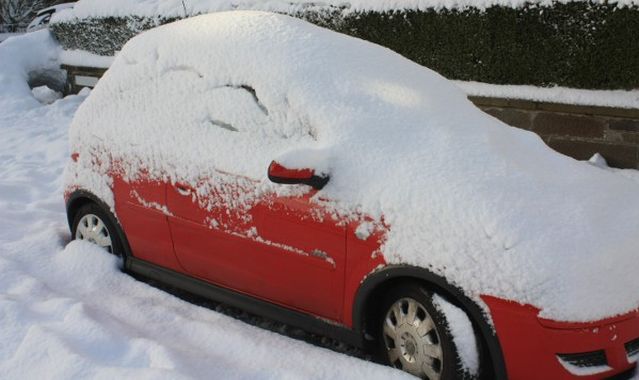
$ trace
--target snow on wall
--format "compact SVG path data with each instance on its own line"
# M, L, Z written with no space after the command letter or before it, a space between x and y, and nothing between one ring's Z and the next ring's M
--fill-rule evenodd
M476 82L458 81L452 81L459 87L470 96L491 97L513 99L520 99L555 103L581 105L624 108L639 109L639 89L633 90L589 90L560 87L541 87L522 85L500 85Z
M520 7L527 3L543 5L550 5L554 2L550 0L350 0L346 1L338 0L329 0L320 2L309 0L186 0L132 0L80 0L73 10L57 13L53 16L56 21L70 20L74 18L81 18L116 16L154 16L179 17L219 11L236 10L257 10L289 13L306 9L339 8L346 12L355 11L388 11L412 9L416 10L435 9L461 9L471 7L482 9L497 5L511 7ZM639 0L613 0L608 2L622 6L639 5ZM560 0L561 3L587 0ZM595 0L596 3L604 3L604 0Z
M461 90L437 74L377 45L336 33L287 16L257 12L224 12L192 18L147 31L129 42L75 116L70 132L72 149L80 153L80 165L91 165L91 156L108 163L111 157L124 163L124 170L132 176L145 166L154 177L191 184L202 194L255 183L255 191L239 199L230 192L227 201L240 212L266 191L300 191L301 187L274 185L265 178L270 161L281 156L291 165L307 165L309 157L330 172L331 180L316 198L333 200L326 205L342 216L361 211L391 226L382 252L388 262L425 266L465 289L478 303L482 293L539 306L543 317L560 320L583 321L613 316L639 307L636 259L639 242L639 204L637 183L608 171L566 157L549 149L537 135L505 125L474 107ZM222 172L242 174L237 183L219 185L230 177Z
M114 57L110 56L102 56L87 51L79 50L63 50L60 55L60 59L61 63L66 65L75 66L97 68L108 68L112 64Z

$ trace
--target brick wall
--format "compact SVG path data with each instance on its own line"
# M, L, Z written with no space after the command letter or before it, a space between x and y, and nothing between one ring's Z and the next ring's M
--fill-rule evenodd
M627 109L604 107L582 106L496 98L471 97L470 99L483 110L510 125L535 132L552 148L562 153L580 160L589 159L593 154L598 153L605 157L609 165L614 167L639 169L639 109Z

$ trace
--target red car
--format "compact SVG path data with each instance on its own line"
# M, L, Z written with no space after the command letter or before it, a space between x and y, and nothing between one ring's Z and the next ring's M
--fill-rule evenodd
M75 116L70 132L72 155L67 171L65 199L72 237L92 242L123 258L125 269L173 286L378 352L379 360L423 378L590 379L632 375L639 357L639 299L636 270L637 215L636 186L616 175L552 152L533 134L508 127L478 110L446 79L383 48L285 16L255 12L232 12L201 16L154 29L131 40ZM607 212L597 212L600 202L625 225L612 228ZM606 271L595 284L587 284L601 267ZM565 200L564 193L576 194L573 200Z

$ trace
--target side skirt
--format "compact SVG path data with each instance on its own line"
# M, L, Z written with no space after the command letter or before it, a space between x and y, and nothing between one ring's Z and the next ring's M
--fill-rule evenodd
M164 268L146 261L129 256L126 261L126 270L199 296L207 299L223 303L241 309L250 313L258 315L300 328L309 332L335 339L360 348L364 347L365 342L362 335L351 329L330 323L311 315L289 309L240 293Z

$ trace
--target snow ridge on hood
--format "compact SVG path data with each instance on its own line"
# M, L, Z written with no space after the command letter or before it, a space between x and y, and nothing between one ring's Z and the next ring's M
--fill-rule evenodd
M205 15L152 29L131 40L75 116L70 132L73 150L122 158L132 170L149 164L152 174L182 181L196 181L202 175L216 177L215 168L261 181L263 188L273 187L266 178L268 162L282 155L290 165L316 163L332 177L319 196L333 200L336 213L364 212L391 225L382 251L387 261L427 267L464 289L473 298L488 294L538 306L544 317L558 320L587 321L623 313L639 307L639 277L636 273L639 244L639 186L631 180L556 153L532 133L507 126L473 106L455 86L436 73L377 45L326 30L287 16L241 10Z

